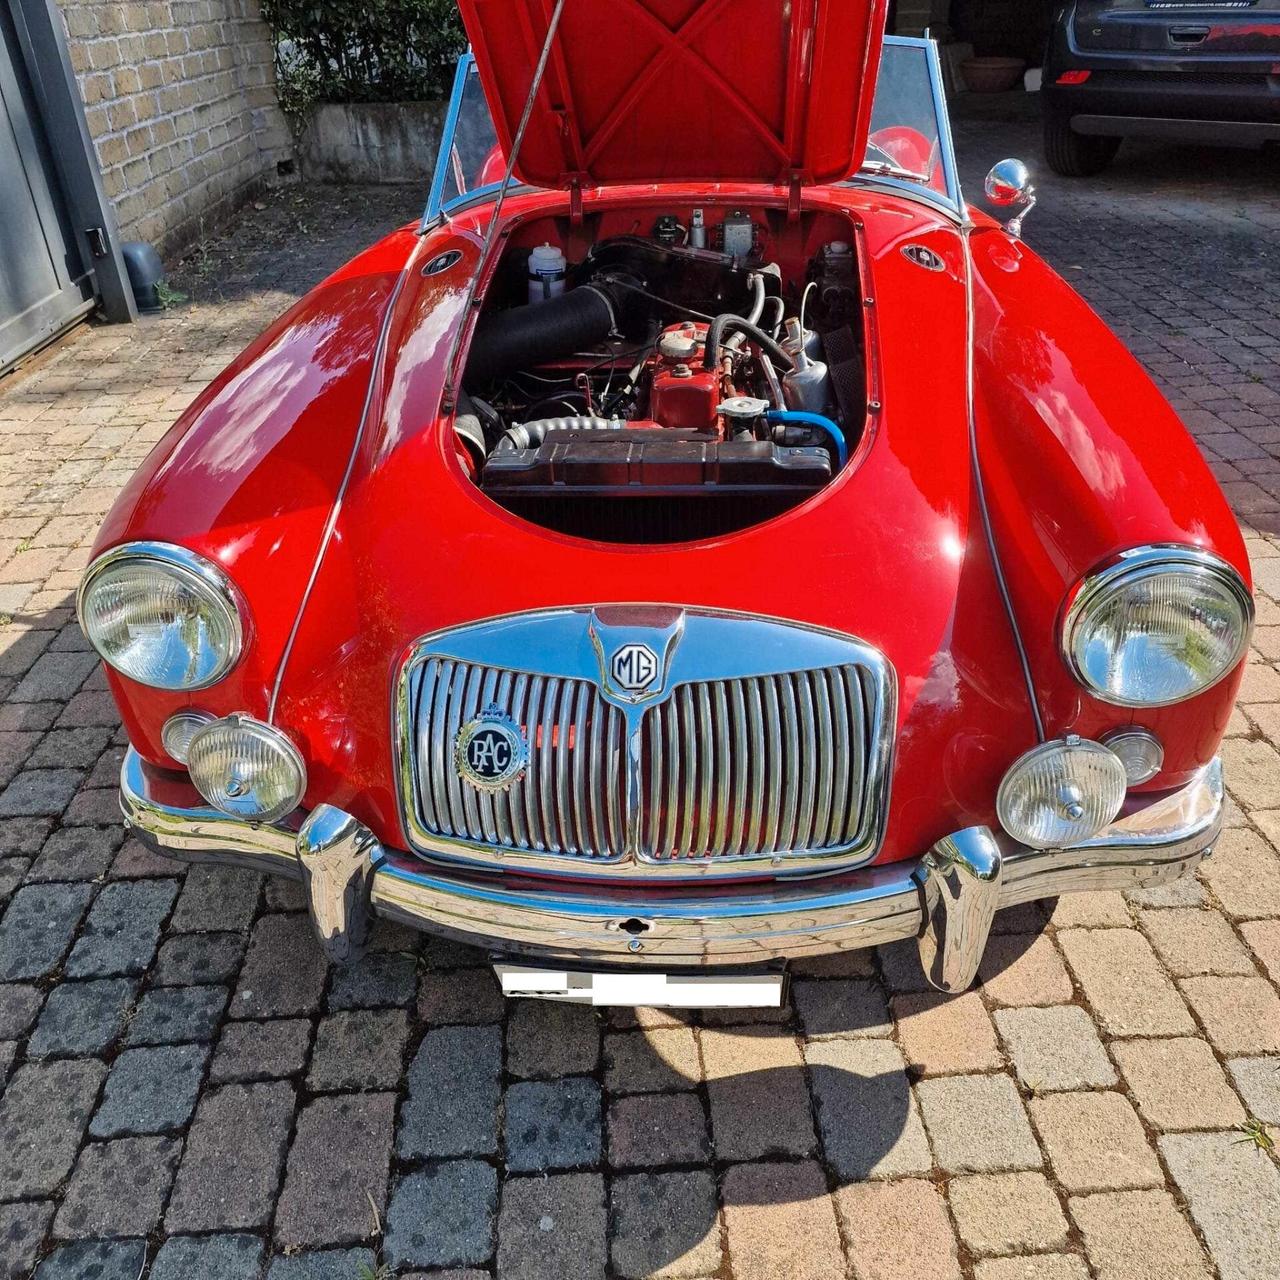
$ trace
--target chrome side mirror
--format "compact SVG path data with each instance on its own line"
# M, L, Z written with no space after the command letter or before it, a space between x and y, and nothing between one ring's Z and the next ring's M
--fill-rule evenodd
M984 189L988 203L999 208L1007 208L1015 211L1005 225L1006 232L1015 237L1020 237L1024 219L1036 203L1036 194L1026 165L1020 160L1010 158L999 161L991 168L985 180Z

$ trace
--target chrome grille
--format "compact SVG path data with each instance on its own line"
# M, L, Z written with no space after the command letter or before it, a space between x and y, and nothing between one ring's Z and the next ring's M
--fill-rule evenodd
M666 610L680 621L655 619L654 607L612 606L607 610L567 609L492 619L426 638L417 645L401 672L397 736L406 832L418 853L465 865L526 871L578 868L583 874L682 878L838 869L865 863L879 848L887 813L896 693L893 671L876 650L852 637L767 619L692 610ZM525 773L502 791L479 790L461 776L454 757L461 730L493 709L517 725L529 753ZM630 693L611 684L610 659L630 641L664 654L654 688Z
M670 700L646 711L642 728L647 803L643 817L641 856L659 861L789 854L849 846L856 839L862 820L866 751L865 695L857 668L848 667L787 673L744 680L705 682L678 686Z
M434 657L424 664L417 687L417 754L428 766L419 770L418 798L424 826L430 834L453 840L529 851L607 859L622 857L624 850L622 755L625 747L625 715L605 702L594 682L501 670ZM530 758L523 777L506 790L491 794L464 784L453 764L453 746L463 725L495 705L524 729Z

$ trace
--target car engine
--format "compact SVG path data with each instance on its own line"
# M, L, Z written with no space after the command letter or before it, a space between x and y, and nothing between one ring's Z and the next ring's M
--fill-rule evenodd
M783 512L828 484L856 446L865 418L864 362L854 253L846 241L827 242L789 274L765 256L769 228L733 211L712 228L695 209L686 226L677 215L659 216L649 237L626 233L598 240L572 265L552 242L508 253L472 340L455 424L464 465L486 495L518 515L559 531L603 541L671 542L723 534Z

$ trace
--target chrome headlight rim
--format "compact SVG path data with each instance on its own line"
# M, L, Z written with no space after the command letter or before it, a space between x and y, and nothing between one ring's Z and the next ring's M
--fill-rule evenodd
M1085 576L1072 588L1063 605L1058 630L1058 644L1062 659L1077 682L1101 702L1129 709L1150 709L1176 705L1207 692L1233 672L1248 652L1255 619L1255 601L1239 572L1229 562L1214 553L1190 544L1148 544L1121 551ZM1134 698L1097 686L1079 661L1076 640L1081 625L1092 609L1120 586L1171 570L1181 571L1210 580L1226 588L1240 611L1241 627L1233 655L1214 679L1189 693L1163 699Z
M75 606L77 619L82 631L104 663L123 677L146 687L177 693L198 692L222 681L238 665L245 651L249 615L243 595L222 567L198 553L180 545L155 541L135 541L120 544L100 554L88 565L77 591ZM104 572L123 563L149 563L159 565L180 580L185 579L199 593L208 592L225 611L231 637L229 650L209 675L196 682L173 685L150 684L119 668L99 650L89 635L84 616L84 605L90 590Z

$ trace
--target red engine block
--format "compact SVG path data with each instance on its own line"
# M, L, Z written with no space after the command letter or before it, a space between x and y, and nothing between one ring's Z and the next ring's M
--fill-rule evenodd
M664 427L715 431L722 436L716 408L724 399L736 393L724 385L725 379L720 370L707 370L703 366L707 329L705 324L685 322L670 327L664 331L654 355L649 358L650 394L648 417Z

